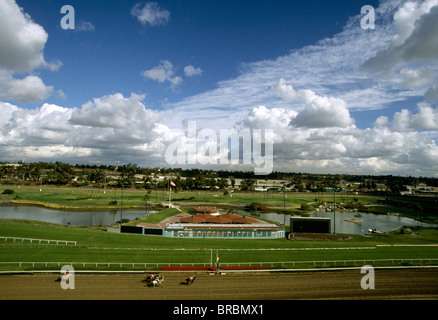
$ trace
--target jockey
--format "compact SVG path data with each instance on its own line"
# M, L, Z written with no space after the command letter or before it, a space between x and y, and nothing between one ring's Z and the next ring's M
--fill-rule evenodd
M68 279L70 275L69 275L68 271L64 271L66 272L62 275L62 280L67 280Z

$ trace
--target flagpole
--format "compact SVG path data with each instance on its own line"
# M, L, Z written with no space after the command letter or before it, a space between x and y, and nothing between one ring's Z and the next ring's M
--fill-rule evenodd
M169 209L171 206L171 189L170 180L168 181L169 187Z
M172 186L176 188L176 184L174 183L172 183L174 182L170 180L168 181L169 187L169 207L171 207L171 188Z
M122 187L121 200L121 204L120 221L120 233L122 229L123 213L123 199L124 183L124 173L122 170Z

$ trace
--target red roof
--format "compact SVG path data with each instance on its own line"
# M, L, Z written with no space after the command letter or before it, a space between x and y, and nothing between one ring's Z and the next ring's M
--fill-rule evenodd
M207 220L201 217L193 216L192 217L188 217L182 218L180 220L181 223L203 223L207 222Z
M225 218L235 221L233 220L241 219L242 217L241 215L233 214L225 214L221 216L225 217L227 217Z
M217 217L208 218L207 221L208 223L223 224L231 223L234 221L232 220L222 216L215 216Z
M252 224L260 222L256 219L248 217L235 214L231 214L213 215L204 213L200 213L189 217L181 218L180 221L182 223L196 223L219 224Z
M208 214L202 213L204 214L198 214L194 215L194 217L203 218L201 219L206 219L206 220L211 218L215 217L215 216Z
M259 222L256 219L244 216L243 216L238 219L233 220L233 223L240 224L251 224Z

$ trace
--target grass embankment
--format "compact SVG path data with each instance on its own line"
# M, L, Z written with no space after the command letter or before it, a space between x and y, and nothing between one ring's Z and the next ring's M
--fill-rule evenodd
M1 195L0 200L10 200L13 204L22 205L32 205L41 206L52 209L65 210L92 210L119 209L121 205L121 191L108 191L88 189L42 189L42 192L37 189L32 189L16 188L12 194L5 195ZM144 208L146 204L143 193L131 192L124 192L123 199L123 205L125 209Z

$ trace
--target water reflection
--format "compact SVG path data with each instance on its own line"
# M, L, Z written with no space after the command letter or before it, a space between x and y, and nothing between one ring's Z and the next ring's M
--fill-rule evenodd
M8 219L31 220L41 221L65 225L86 226L108 226L116 224L120 219L120 210L92 211L93 212L72 211L64 211L52 210L44 208L19 206L0 206L0 218ZM368 233L368 229L376 229L383 232L395 230L403 226L412 226L437 227L438 225L425 223L409 218L399 216L379 215L371 213L360 213L360 217L361 221L356 222L344 221L350 219L356 219L357 212L336 212L335 225L333 222L333 213L327 212L314 212L309 214L310 217L328 217L332 218L332 232L350 234L364 234ZM256 213L257 216L282 224L290 225L290 216L276 213ZM157 212L155 211L135 210L123 210L123 219L133 220L140 217ZM241 212L248 214L245 210Z
M90 211L60 211L36 207L14 206L0 206L0 218L8 219L31 220L42 221L46 222L66 225L85 226L108 226L116 224L120 219L120 210ZM122 218L132 220L144 216L148 213L154 213L157 211L135 210L124 210Z
M350 234L367 234L369 229L376 229L379 231L385 232L395 230L403 226L412 226L437 227L438 225L425 223L410 218L399 216L381 215L370 213L365 213L361 212L359 213L361 217L357 217L358 212L336 212L335 225L333 221L334 214L326 212L313 212L308 215L311 217L330 217L332 220L332 232ZM290 224L290 219L288 215L273 213L257 213L257 216L289 226ZM351 219L355 220L358 222L346 221Z

